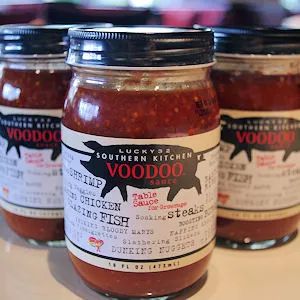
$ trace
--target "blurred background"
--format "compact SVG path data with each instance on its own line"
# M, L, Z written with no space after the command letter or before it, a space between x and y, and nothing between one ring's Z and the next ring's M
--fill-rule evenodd
M17 23L31 23L35 24L58 23L68 23L109 22L118 25L131 25L156 24L178 26L190 26L197 23L198 24L209 26L224 25L232 26L236 25L247 26L279 26L296 27L300 28L300 0L161 0L51 0L0 0L0 24Z

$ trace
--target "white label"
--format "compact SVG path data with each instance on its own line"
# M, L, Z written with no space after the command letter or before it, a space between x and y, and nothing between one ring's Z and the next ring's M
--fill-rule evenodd
M221 146L219 180L219 208L218 215L225 218L245 220L272 220L285 218L300 213L300 199L299 195L300 177L300 110L268 112L228 110L223 109L221 120Z
M28 109L0 106L0 187L1 203L4 209L15 214L35 218L63 218L62 182L61 147L60 119L62 113L60 109L47 110L39 109Z
M124 139L103 137L79 133L62 126L65 215L65 228L68 249L76 256L87 263L103 268L127 272L156 272L176 269L197 262L209 254L214 246L217 192L219 128L206 133L188 137L159 139Z

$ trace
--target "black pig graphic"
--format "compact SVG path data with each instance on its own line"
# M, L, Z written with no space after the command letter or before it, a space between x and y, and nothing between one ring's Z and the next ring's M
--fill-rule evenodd
M29 115L11 114L5 115L0 112L0 136L7 140L8 144L6 151L7 154L14 146L18 154L19 158L21 157L20 146L31 149L52 149L51 161L55 161L61 152L61 147L60 143L61 139L60 126L61 119L59 117L36 115Z
M118 187L122 195L123 201L127 201L128 196L126 188L128 185L139 188L146 188L151 189L161 187L171 187L167 197L167 201L172 201L178 192L182 189L189 189L195 187L198 193L201 194L201 186L199 178L196 177L197 166L199 162L204 161L204 152L198 153L194 153L192 149L186 147L163 145L116 145L104 146L94 141L90 141L83 143L89 148L94 150L89 161L81 161L81 164L94 176L106 179L106 184L100 196L104 198L106 194L110 192L114 187ZM118 162L103 158L102 153L108 153L114 155L121 153L125 153L129 150L133 151L137 151L142 154L147 148L148 152L147 157L147 162L143 163L135 161ZM170 154L175 155L179 153L189 153L189 157L184 159L183 158L172 161L157 161L154 156L149 155L150 149L159 149L164 153L170 149ZM163 181L168 174L165 173L167 169L171 170L171 164L173 169L172 174L168 177L172 178L176 177L176 184L171 184L167 181ZM159 180L159 184L151 185L149 178L154 178ZM125 172L123 175L119 172L121 164L123 164ZM130 170L138 170L134 176L129 175ZM164 168L164 175L157 172Z
M233 118L227 115L222 115L221 120L221 140L234 145L234 149L230 156L231 160L244 150L250 163L252 160L252 150L254 149L262 151L274 151L283 150L285 151L282 160L286 161L292 152L300 151L300 121L292 118L275 117L261 118L257 117L239 118Z

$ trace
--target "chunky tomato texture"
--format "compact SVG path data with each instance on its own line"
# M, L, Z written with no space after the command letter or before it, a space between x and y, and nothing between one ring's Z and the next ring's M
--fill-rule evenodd
M219 126L219 109L214 88L209 84L204 88L194 89L150 90L137 91L133 90L119 90L81 86L76 89L74 95L68 100L64 111L63 122L64 126L76 131L95 135L122 138L148 139L186 136L204 133ZM89 286L101 292L126 297L160 296L176 293L190 286L205 275L211 253L198 262L182 268L170 271L147 273L130 273L108 270L91 265L79 259L70 253L71 258L76 269Z
M216 89L221 109L232 109L254 111L269 111L292 110L300 109L300 75L286 74L288 75L265 75L260 73L224 71L218 70L214 70L212 74L212 78ZM266 221L247 221L228 219L219 217L217 223L217 236L235 241L242 242L250 238L251 242L279 239L296 231L300 218L300 214L283 219Z
M15 69L4 67L1 74L0 81L0 105L20 108L43 109L62 109L69 85L71 77L71 71L67 69L65 70L37 70ZM59 241L64 239L64 224L63 219L47 219L26 217L17 215L7 211L3 210L5 218L10 227L18 234L25 238L32 239L43 242L50 241ZM32 139L40 138L43 143L42 137L38 136L39 132L32 132ZM60 138L60 132L56 132L53 138L57 143ZM29 137L27 133L26 138Z

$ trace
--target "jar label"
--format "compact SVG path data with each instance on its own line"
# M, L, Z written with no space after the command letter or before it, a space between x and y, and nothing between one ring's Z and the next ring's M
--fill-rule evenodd
M96 136L73 131L62 125L65 216L65 229L68 249L78 258L88 263L102 268L127 272L157 272L180 268L196 262L208 255L214 246L217 191L219 140L219 128L202 134L192 136L158 139L127 139Z
M300 213L300 199L299 195L300 175L300 110L282 111L245 111L222 109L221 114L221 146L219 180L218 211L218 216L231 219L244 220L274 220L289 217Z
M62 187L61 144L60 146L61 136L60 128L62 109L29 109L0 106L0 183L1 203L4 209L14 214L34 218L63 218L63 212Z

